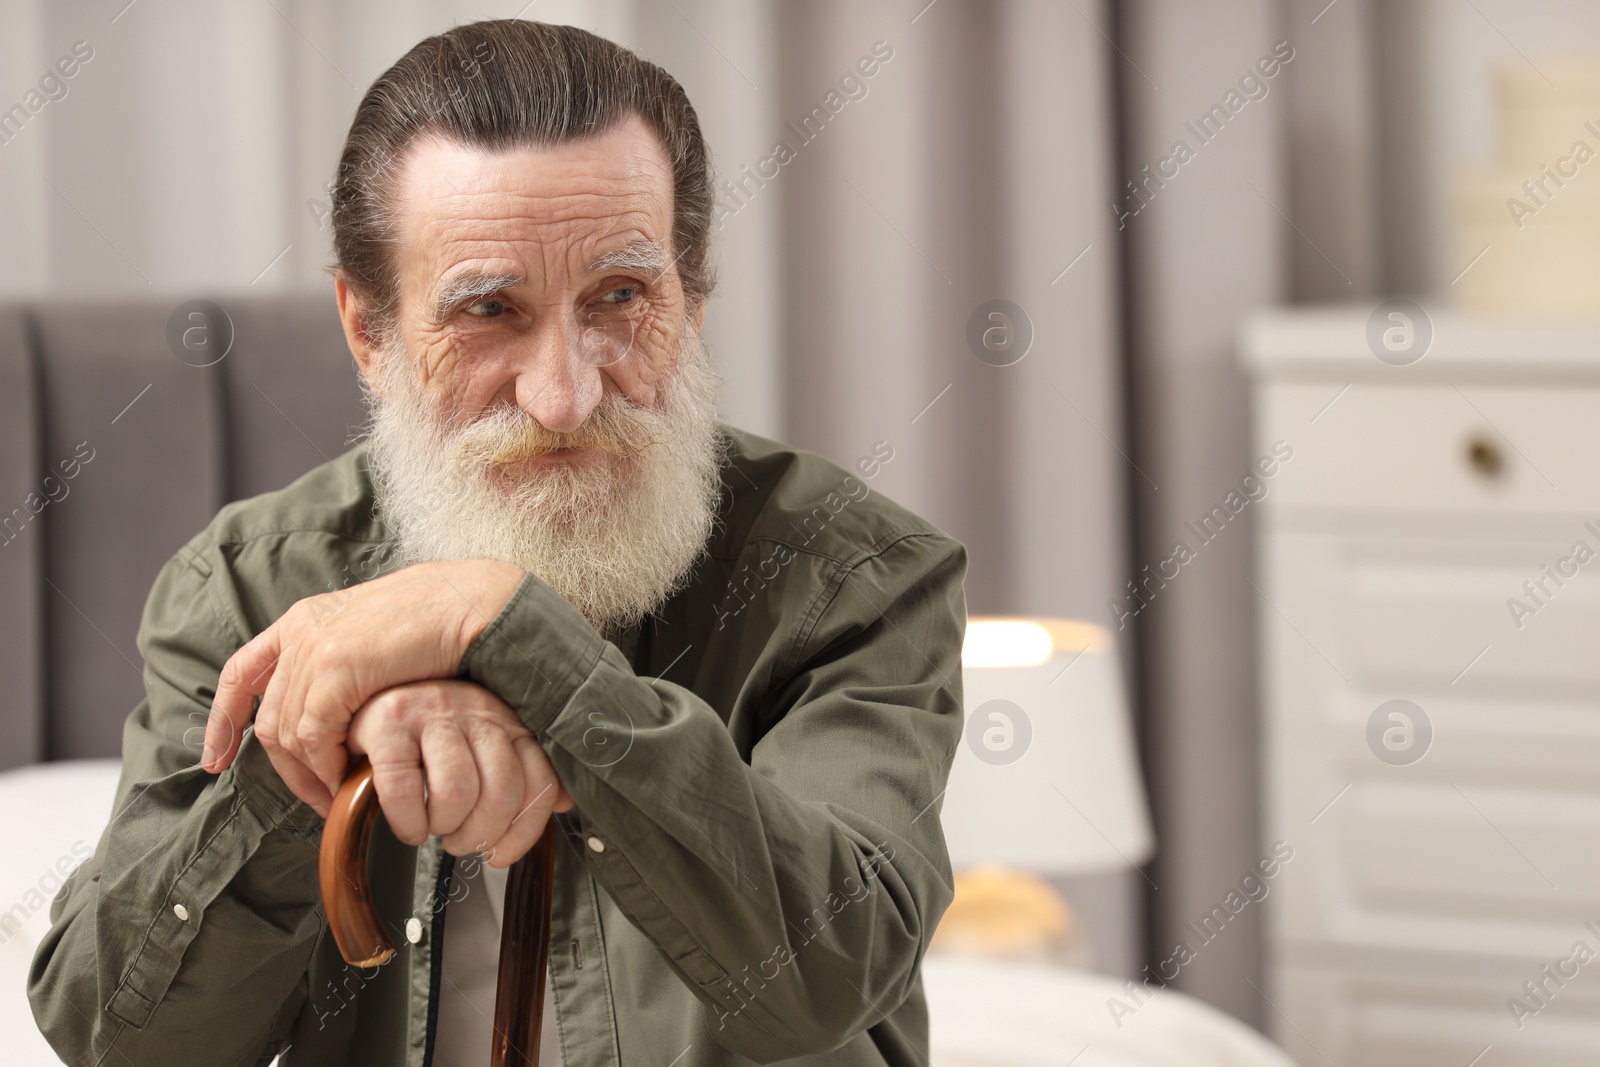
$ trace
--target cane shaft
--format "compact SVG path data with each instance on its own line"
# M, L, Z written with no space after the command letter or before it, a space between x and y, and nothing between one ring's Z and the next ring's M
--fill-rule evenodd
M538 1067L545 991L550 944L554 850L554 824L548 825L532 851L511 866L507 884L499 962L491 1067Z

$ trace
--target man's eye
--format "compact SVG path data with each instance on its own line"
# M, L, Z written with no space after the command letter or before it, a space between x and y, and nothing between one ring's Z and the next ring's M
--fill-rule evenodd
M488 318L497 317L506 310L506 304L497 300L490 299L473 302L466 310L477 317Z
M602 302L614 304L625 304L630 302L639 294L639 286L622 286L608 292L600 298Z

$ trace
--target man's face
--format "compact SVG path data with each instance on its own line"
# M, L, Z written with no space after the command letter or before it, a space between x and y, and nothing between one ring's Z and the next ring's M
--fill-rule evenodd
M433 137L421 138L406 154L394 204L398 222L399 333L437 410L468 420L500 403L517 407L555 435L575 432L609 391L643 407L657 407L679 344L685 313L684 295L672 258L673 185L670 164L657 138L639 118L631 116L596 137L547 148L522 147L494 153ZM593 454L559 454L530 458L529 463L589 462Z
M408 559L492 558L512 562L541 576L599 626L635 620L676 589L709 536L719 489L714 377L699 338L699 314L687 310L671 247L673 206L671 166L653 133L635 117L589 139L550 148L518 147L492 153L433 137L418 140L402 158L394 201L399 302L394 327L377 347L362 335L359 303L341 280L339 289L346 330L373 394L372 456L379 499Z

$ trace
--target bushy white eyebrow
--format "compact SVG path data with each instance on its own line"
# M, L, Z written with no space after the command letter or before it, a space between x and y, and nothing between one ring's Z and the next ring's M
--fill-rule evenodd
M526 284L526 279L520 275L468 272L453 278L442 286L432 302L431 311L434 322L444 323L461 307L503 290L521 287Z
M625 271L639 274L652 281L657 279L667 271L669 264L664 250L654 241L641 238L633 241L624 247L598 256L588 267L589 273L602 273L614 271Z

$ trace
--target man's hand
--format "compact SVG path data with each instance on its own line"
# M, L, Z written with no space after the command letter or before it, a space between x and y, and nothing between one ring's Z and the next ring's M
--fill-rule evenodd
M250 723L255 696L263 696L255 718L255 733L288 787L323 816L347 768L346 735L353 713L380 692L406 683L453 677L468 647L511 597L524 575L520 568L493 560L419 564L350 588L302 600L233 655L222 668L208 723L201 765L218 774L232 763L244 725Z
M431 834L441 836L444 849L458 856L482 851L494 867L507 867L531 849L545 828L552 811L569 811L574 803L560 783L543 749L512 710L484 687L464 681L430 681L389 688L366 703L351 721L347 742L350 752L367 755L374 771L374 788L390 827L399 841L419 845Z

